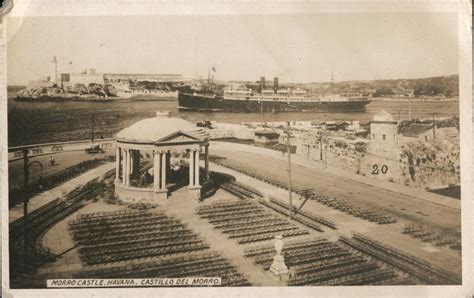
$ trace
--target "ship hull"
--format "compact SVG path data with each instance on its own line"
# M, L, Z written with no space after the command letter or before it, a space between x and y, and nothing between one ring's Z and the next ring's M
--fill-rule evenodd
M315 101L272 101L268 101L248 100L239 100L227 99L217 96L209 96L197 94L193 94L179 93L178 98L178 106L179 110L186 111L186 110L193 111L240 112L269 112L330 112L360 112L365 111L366 105L370 103L370 100L346 101L333 102Z

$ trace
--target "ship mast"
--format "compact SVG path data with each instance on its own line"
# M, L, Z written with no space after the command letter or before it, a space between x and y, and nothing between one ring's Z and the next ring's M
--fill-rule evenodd
M333 67L333 65L332 63L331 72L331 86L334 82Z
M207 84L210 85L210 66L208 66L208 75Z
M194 65L195 69L195 74L194 76L196 80L198 77L198 65L197 67L198 60L198 56L197 41L195 36L194 41L194 47L195 61Z
M334 78L333 67L334 69L333 64L333 63L332 61L331 68L331 83L330 87L332 95L334 92Z

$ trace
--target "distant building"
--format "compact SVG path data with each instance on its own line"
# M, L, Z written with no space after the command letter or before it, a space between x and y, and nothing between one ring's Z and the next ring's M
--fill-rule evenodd
M90 69L84 71L80 73L61 73L61 81L63 84L63 86L73 86L76 84L82 84L86 86L87 86L91 83L99 84L103 85L104 83L104 74L102 73L96 73L95 69Z
M351 123L347 121L327 121L325 124L327 130L337 131L338 130L345 130L348 128Z
M181 74L138 74L140 73L133 74L106 73L104 76L104 81L114 83L124 81L142 81L163 82L179 82L184 80Z
M398 88L396 89L392 89L392 91L396 97L414 97L414 90L410 89Z
M414 141L418 140L425 141L431 140L435 138L435 134L434 130L436 129L433 124L411 123L400 127L400 134L405 142Z
M181 74L128 74L106 73L98 73L93 69L89 69L84 71L80 73L61 73L61 82L66 85L83 84L87 86L88 84L92 83L104 85L106 83L112 83L114 86L117 85L121 86L124 89L129 89L129 81L139 81L162 82L179 82L184 80Z
M402 139L402 142L410 142L419 141L426 142L438 140L447 141L453 143L459 142L459 133L456 127L439 127L435 124L411 123L405 126L400 127L400 135Z

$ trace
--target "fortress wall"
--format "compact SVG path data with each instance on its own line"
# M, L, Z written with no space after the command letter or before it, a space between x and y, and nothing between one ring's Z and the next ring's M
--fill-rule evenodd
M382 151L378 144L369 143L366 148L357 150L351 143L345 143L341 140L333 140L323 144L322 160L320 146L317 142L299 144L297 148L297 154L305 158L318 161L332 167L338 168L347 172L417 188L425 189L439 188L460 183L460 175L459 164L460 160L459 147L451 143L445 142L415 142L403 144L398 148L385 147Z
M405 185L421 188L439 188L460 183L460 152L459 147L451 143L439 141L440 142L414 142L403 144L401 148L400 161L401 174L405 179Z

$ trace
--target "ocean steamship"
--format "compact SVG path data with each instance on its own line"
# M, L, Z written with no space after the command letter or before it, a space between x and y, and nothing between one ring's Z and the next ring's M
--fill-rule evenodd
M307 111L316 112L357 112L364 111L367 104L371 102L368 96L358 93L351 93L320 95L307 94L305 90L297 89L293 90L289 89L278 89L278 80L275 78L273 89L265 89L261 81L260 88L261 92L255 94L253 90L245 87L229 87L225 88L221 96L213 92L195 92L191 93L179 92L178 97L178 107L180 110L203 111L255 112L303 112Z

